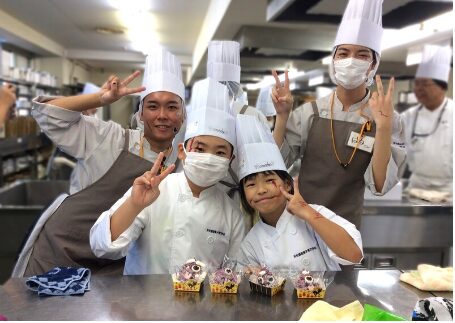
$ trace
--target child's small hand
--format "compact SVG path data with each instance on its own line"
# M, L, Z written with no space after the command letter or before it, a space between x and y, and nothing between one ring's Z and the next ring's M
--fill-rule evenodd
M311 210L313 210L310 206L308 209L308 203L304 200L299 191L298 178L294 179L294 196L286 191L283 186L280 186L280 190L285 197L288 201L287 206L287 210L292 214L306 221L308 217L311 216Z
M175 169L175 164L170 165L165 171L158 175L158 172L161 166L161 163L164 157L163 151L158 156L151 170L146 172L141 176L135 179L132 190L131 197L131 201L135 207L142 209L148 206L154 202L158 197L160 193L159 186L160 182Z

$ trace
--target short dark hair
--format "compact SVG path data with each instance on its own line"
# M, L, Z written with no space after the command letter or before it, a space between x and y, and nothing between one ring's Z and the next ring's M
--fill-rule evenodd
M448 83L444 81L435 79L432 79L433 82L440 87L445 91L447 91L448 87Z
M275 174L280 177L283 181L289 185L290 187L289 193L294 194L293 182L293 178L291 177L287 171L279 170L271 170L267 171L261 172L251 174L244 177L240 182L239 193L240 191L241 202L242 206L246 212L250 214L254 214L255 210L249 205L245 195L244 186L243 186L246 181L253 178L257 176L257 174L262 173L267 174L265 175Z
M188 145L187 145L190 140L196 137L191 137L193 138L190 138L185 141L184 142L183 144L186 150L188 147ZM231 158L234 154L234 148L232 144L228 142L229 145L231 149Z

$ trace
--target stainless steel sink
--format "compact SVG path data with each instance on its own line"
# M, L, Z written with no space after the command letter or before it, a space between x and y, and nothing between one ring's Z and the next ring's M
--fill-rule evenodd
M25 180L16 182L10 186L0 189L0 284L2 284L9 277L24 240L28 235L32 228L35 222L46 208L56 197L62 193L68 192L69 188L69 181L63 181Z

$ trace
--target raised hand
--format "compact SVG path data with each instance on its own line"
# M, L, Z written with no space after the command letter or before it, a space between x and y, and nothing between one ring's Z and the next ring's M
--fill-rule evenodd
M164 153L162 151L159 155L150 171L145 172L143 175L135 179L132 190L131 197L131 201L135 207L142 209L148 206L154 202L158 198L160 193L159 186L162 180L168 176L174 169L175 165L173 164L160 174L158 172L161 166L161 163L164 157Z
M280 190L284 196L287 200L287 210L292 214L306 221L314 213L313 210L303 198L300 193L298 183L298 178L296 178L293 183L294 189L294 194L291 194L286 191L283 186L280 186Z
M100 93L100 99L102 104L109 104L114 102L125 96L135 93L140 92L145 90L145 87L128 88L130 82L140 75L140 71L136 71L127 77L122 81L115 75L111 75L107 81L102 85Z
M0 123L2 123L11 117L11 114L14 112L13 107L15 106L16 98L16 87L13 85L5 82L0 88Z
M275 85L272 89L271 95L274 106L278 115L289 115L292 109L293 105L293 97L291 93L289 83L288 72L289 71L285 70L285 80L283 85L278 76L275 70L272 70L272 73L275 79Z
M374 92L369 100L369 106L375 122L378 129L382 129L391 130L392 126L393 116L394 111L393 102L393 96L395 81L392 77L389 82L387 93L385 94L382 82L380 76L376 74L377 91Z

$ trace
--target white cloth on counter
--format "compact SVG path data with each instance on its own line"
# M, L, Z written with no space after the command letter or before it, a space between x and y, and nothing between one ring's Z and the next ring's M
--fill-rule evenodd
M291 166L295 160L299 158L305 154L307 139L313 120L313 111L311 103L306 103L292 111L288 120L285 138L280 150L287 167ZM391 155L387 168L385 183L381 192L377 192L375 187L372 169L372 161L370 162L364 176L366 185L374 195L382 195L388 192L399 180L399 175L405 167L406 151L404 142L404 129L402 120L399 114L394 111L393 120ZM336 94L333 106L333 119L361 124L367 120L359 115L361 106L368 101L369 95L357 103L352 105L347 112L343 111L343 106ZM316 100L320 117L330 119L330 98L332 94ZM368 106L363 110L363 114L367 116L373 120L370 108ZM326 136L331 136L329 131ZM341 141L347 138L340 138Z
M453 268L451 267L443 268L427 264L421 264L417 266L417 271L405 272L400 275L400 280L407 283L412 285L417 288L421 290L428 291L453 291Z
M280 217L275 227L269 225L260 220L255 225L247 235L242 243L240 251L236 260L243 265L255 265L259 266L266 265L272 268L276 268L285 270L289 269L317 271L327 270L332 271L340 270L339 264L346 265L353 265L353 263L337 256L307 222L291 214L285 209L283 213ZM323 206L312 204L308 204L314 209L326 218L342 227L352 238L359 248L362 250L362 241L360 233L353 224Z
M139 214L129 228L118 237L115 241L111 241L110 218L119 207L131 194L131 189L107 211L103 212L92 228L90 234L90 244L95 256L113 259L120 259L126 255L124 274L158 274L171 273L190 258L195 258L204 262L209 266L218 268L222 264L225 254L233 260L240 247L241 242L245 234L245 226L239 210L228 197L225 193L213 186L202 191L198 199L193 196L184 173L175 173L167 176L159 185L160 194L157 200Z
M402 113L402 117L405 124L405 136L409 168L412 174L409 180L409 188L416 188L449 192L453 192L453 111L454 105L452 100L447 98L439 107L432 111L429 110L424 107L419 111L419 105L408 109ZM441 112L447 101L447 104L441 118L439 125L434 133L426 137L416 137L412 138L413 125L418 113L418 117L414 132L417 134L430 134L436 126Z
M409 196L434 203L446 202L447 201L451 200L451 193L449 192L445 192L429 190L419 189L415 188L411 188L410 190L409 188Z
M57 97L39 96L33 100L32 115L35 119L44 133L64 152L76 158L78 161L73 173L70 189L70 195L75 193L95 182L104 175L121 153L125 140L125 130L119 124L112 121L106 121L82 115L79 111L72 111L45 103ZM130 130L129 151L134 154L139 156L140 144L143 132L139 130ZM158 154L151 150L148 141L144 139L144 158L152 162L156 160ZM177 160L177 150L175 146L170 155L164 163L168 166Z

